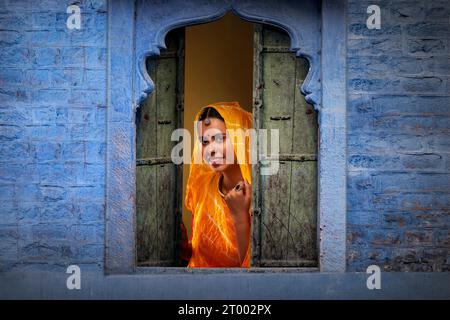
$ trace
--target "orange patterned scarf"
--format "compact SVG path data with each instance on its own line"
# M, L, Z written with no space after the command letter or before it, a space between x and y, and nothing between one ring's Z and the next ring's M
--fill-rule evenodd
M234 226L230 211L218 190L219 173L214 172L204 161L201 156L201 147L197 134L197 128L194 128L195 132L194 146L185 200L186 208L192 212L192 236L188 243L183 243L182 248L190 247L191 255L188 267L250 267L250 233L249 236L249 245L246 255L241 265ZM244 179L251 183L250 146L250 137L242 134L247 129L252 129L252 114L241 108L238 102L219 102L206 106L215 108L225 121L227 132L232 140L234 151ZM201 160L200 164L194 164L194 157ZM195 119L202 113L201 109Z

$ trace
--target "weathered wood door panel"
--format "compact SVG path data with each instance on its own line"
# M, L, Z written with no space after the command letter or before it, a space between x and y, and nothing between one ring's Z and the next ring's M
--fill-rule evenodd
M280 138L279 151L279 172L274 175L261 175L261 163L254 168L253 182L255 186L254 205L257 209L253 222L253 249L252 266L317 266L316 230L317 202L317 116L312 107L307 104L299 89L308 71L307 61L296 57L294 52L290 51L290 40L288 35L280 30L269 26L257 24L255 28L254 90L254 126L263 129L278 129Z
M184 49L184 30L177 30L169 34L166 38L167 50L163 50L160 56L147 59L147 66L149 73L155 84L155 90L136 112L136 157L137 161L136 184L137 266L179 266L179 227L181 220L181 167L174 164L171 160L171 152L175 142L170 141L173 130L182 127L182 89Z

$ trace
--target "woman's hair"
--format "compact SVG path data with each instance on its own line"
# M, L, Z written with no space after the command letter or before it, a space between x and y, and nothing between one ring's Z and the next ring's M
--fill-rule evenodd
M199 116L198 121L202 121L208 117L213 118L215 118L223 121L224 123L225 121L218 111L215 108L211 107L205 107Z

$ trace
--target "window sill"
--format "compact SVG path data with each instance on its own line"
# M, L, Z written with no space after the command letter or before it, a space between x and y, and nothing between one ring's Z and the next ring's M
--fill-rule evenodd
M312 273L319 272L319 267L280 267L250 268L197 268L175 267L137 267L135 274L159 274L163 275L172 274L243 274L280 273Z

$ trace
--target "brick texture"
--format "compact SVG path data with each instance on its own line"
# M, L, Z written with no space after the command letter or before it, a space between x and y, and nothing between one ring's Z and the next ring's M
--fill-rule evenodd
M449 228L450 224L450 185L449 162L450 141L449 62L449 40L450 4L446 1L348 1L348 118L347 271L364 271L371 264L379 265L384 271L450 271ZM377 4L381 9L381 30L369 30L365 24L368 15L365 10L372 4Z
M94 270L101 270L103 265L105 193L106 44L107 26L107 1L86 0L77 2L81 10L82 30L70 30L66 28L67 8L73 1L7 1L0 2L0 196L2 204L0 226L0 270L64 269L70 264L75 263Z

